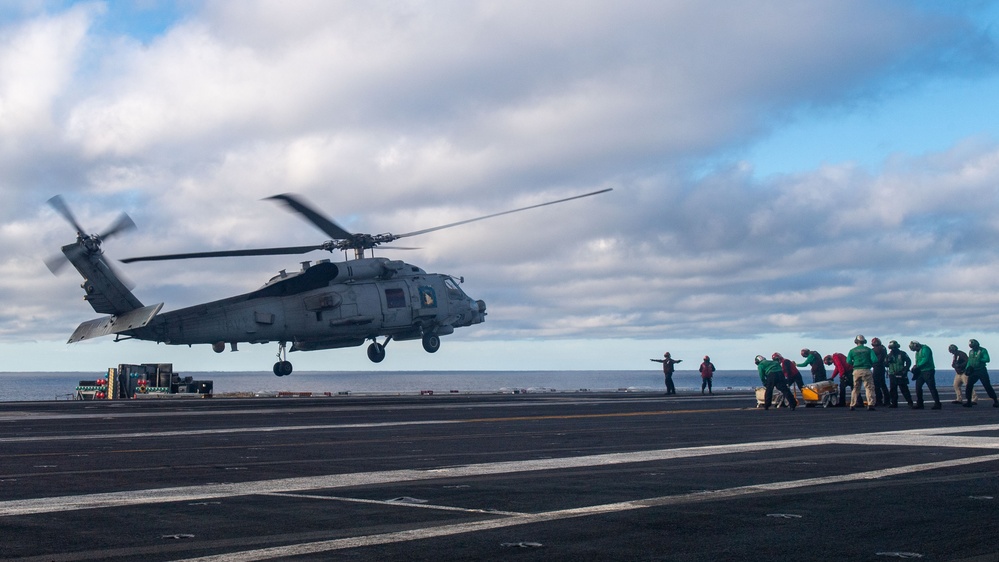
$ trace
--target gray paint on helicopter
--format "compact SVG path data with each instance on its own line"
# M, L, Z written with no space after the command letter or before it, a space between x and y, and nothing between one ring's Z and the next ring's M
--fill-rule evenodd
M210 344L214 351L237 350L238 343L278 343L278 359L272 370L278 377L290 374L293 369L285 354L289 351L309 351L360 346L370 340L366 355L373 362L382 362L388 342L420 339L428 354L440 348L440 337L485 321L486 302L470 298L459 286L461 280L447 274L429 273L416 265L380 257L365 257L365 251L394 240L612 191L605 189L399 235L350 233L326 217L297 195L285 194L268 198L284 203L332 238L318 245L187 253L128 258L124 262L289 254L298 254L316 250L354 250L356 258L345 262L304 261L299 272L282 271L255 291L162 313L163 302L145 307L124 283L104 255L102 243L108 237L136 227L125 215L104 234L87 234L59 195L48 201L77 231L77 242L62 247L63 258L47 261L54 273L66 262L71 263L84 278L85 299L97 312L109 315L82 323L69 339L70 343L112 334L118 339L148 340L171 345Z

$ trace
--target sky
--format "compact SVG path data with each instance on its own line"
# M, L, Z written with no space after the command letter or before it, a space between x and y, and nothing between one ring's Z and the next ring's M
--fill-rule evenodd
M98 316L82 298L81 278L71 267L54 277L43 263L76 233L45 201L60 193L85 229L100 231L126 211L139 229L103 243L108 257L322 243L326 235L265 197L287 192L300 194L350 231L408 232L610 187L613 192L409 238L417 251L381 250L376 254L464 278L463 290L488 304L487 321L443 337L440 352L427 355L418 342L391 342L384 363L369 363L363 347L289 354L296 370L657 370L649 360L669 351L692 370L708 354L719 369L752 369L755 354L796 356L800 348L847 352L857 334L929 344L941 369L949 367L948 343L999 346L999 50L999 3L848 0L583 2L405 1L389 2L144 0L107 2L5 0L0 12L0 371L100 371L120 363L173 362L177 371L271 370L278 344L242 345L236 353L135 341L65 343L78 324ZM170 310L252 291L280 270L298 270L298 256L120 264L140 301ZM301 259L344 258L319 252Z

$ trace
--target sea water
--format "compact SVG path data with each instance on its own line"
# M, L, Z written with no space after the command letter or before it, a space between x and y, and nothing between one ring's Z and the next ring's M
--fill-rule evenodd
M270 372L180 372L180 376L213 381L215 394L275 394L279 392L413 394L428 391L436 393L465 392L566 392L582 391L665 392L663 373L654 370L628 371L411 371L297 372L285 377L278 377ZM95 380L107 374L102 372L0 372L0 401L41 401L74 399L77 385L84 380ZM751 390L760 383L755 370L715 371L713 383L715 389ZM680 391L701 390L701 375L695 371L676 371L673 382Z

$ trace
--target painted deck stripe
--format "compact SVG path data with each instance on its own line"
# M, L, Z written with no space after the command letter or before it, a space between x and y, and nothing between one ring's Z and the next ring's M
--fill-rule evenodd
M78 510L186 501L195 501L256 494L300 492L321 489L334 489L367 485L538 471L649 462L727 454L752 453L760 451L837 444L868 445L882 446L896 444L913 447L931 447L999 450L999 437L968 437L921 430L827 436L805 439L771 441L568 457L486 463L429 469L407 469L387 471L337 474L223 484L213 484L6 501L0 502L0 517ZM953 434L996 430L999 424L947 428ZM968 462L988 462L992 457L969 457Z
M313 542L187 559L179 562L247 562L302 555L312 555L353 548L403 542L490 530L508 527L641 509L657 506L678 505L733 498L830 484L883 478L889 476L955 467L979 463L999 461L999 454L922 464L850 474L746 486L708 492L702 492L599 505L531 514L518 515L490 520L416 529L398 532Z
M412 421L309 425L270 427L246 427L147 432L76 434L12 437L0 438L0 443L100 440L121 440L141 438L185 437L193 435L274 433L281 432L331 430L388 427L447 425L470 423L488 423L547 420L552 419L570 419L675 415L709 414L724 411L736 411L744 408L735 408L722 410L665 410L596 414L550 415L482 418L443 420L426 420Z

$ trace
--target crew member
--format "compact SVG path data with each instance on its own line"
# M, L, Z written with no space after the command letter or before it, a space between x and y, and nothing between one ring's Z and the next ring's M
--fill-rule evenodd
M852 390L853 385L852 366L848 364L847 357L843 354L838 352L831 355L826 355L823 360L826 365L834 365L834 370L829 380L835 380L838 375L840 378L839 390L840 390L838 406L842 407L846 405L846 387L849 386Z
M899 343L892 339L888 344L889 351L886 360L886 365L890 381L889 398L890 399L889 408L898 408L898 394L899 390L911 408L914 405L908 387L908 373L911 366L911 360L908 354L900 349Z
M849 353L847 357L847 363L853 367L853 386L851 394L850 411L854 410L858 403L860 392L860 385L863 384L865 388L867 409L873 411L877 402L875 387L871 368L878 359L872 349L866 346L867 340L863 335L857 335L854 341L856 345Z
M912 407L915 409L923 409L924 405L922 386L926 384L934 401L934 406L930 409L939 410L942 406L935 385L935 365L932 354L932 350L927 346L922 344L917 341L911 341L909 345L909 349L914 352L914 363L911 369L916 389L916 404Z
M797 386L800 393L804 386L802 377L795 363L789 359L784 358L780 353L774 353L772 358L779 361L788 386L793 394L795 385Z
M663 359L652 359L650 361L662 363L665 380L666 390L667 388L666 395L677 394L673 380L673 376L676 363L682 362L682 360L672 359L670 352L666 352Z
M801 367L810 366L813 380L813 383L824 381L827 379L825 365L821 356L818 351L810 350L804 347L800 353L805 360L801 363L796 364L797 367Z
M764 409L768 410L772 402L773 390L775 386L780 390L792 411L797 407L797 401L793 394L788 388L780 363L773 360L767 360L761 355L757 355L755 361L760 379L765 387Z
M975 339L969 340L969 348L967 370L968 380L966 390L966 400L963 406L971 407L973 403L971 401L974 384L980 380L988 396L994 400L993 407L999 407L999 401L991 384L986 365L990 360L989 355L986 349L980 346L979 342Z
M955 376L953 385L955 392L955 400L951 402L954 404L964 404L964 395L968 380L966 370L969 358L967 353L960 350L955 344L951 344L947 349L952 355L952 367L955 371ZM973 404L977 402L977 394L972 390L971 400Z
M885 362L888 351L879 338L875 337L871 339L871 348L878 359L872 367L872 371L873 381L877 398L877 406L886 406L888 403L888 397L889 389L886 383L885 377L886 373L886 366Z
M710 362L710 357L705 355L702 363L699 368L702 379L702 384L701 393L704 394L705 389L707 389L709 395L713 395L712 388L712 381L713 373L715 370L715 366Z

